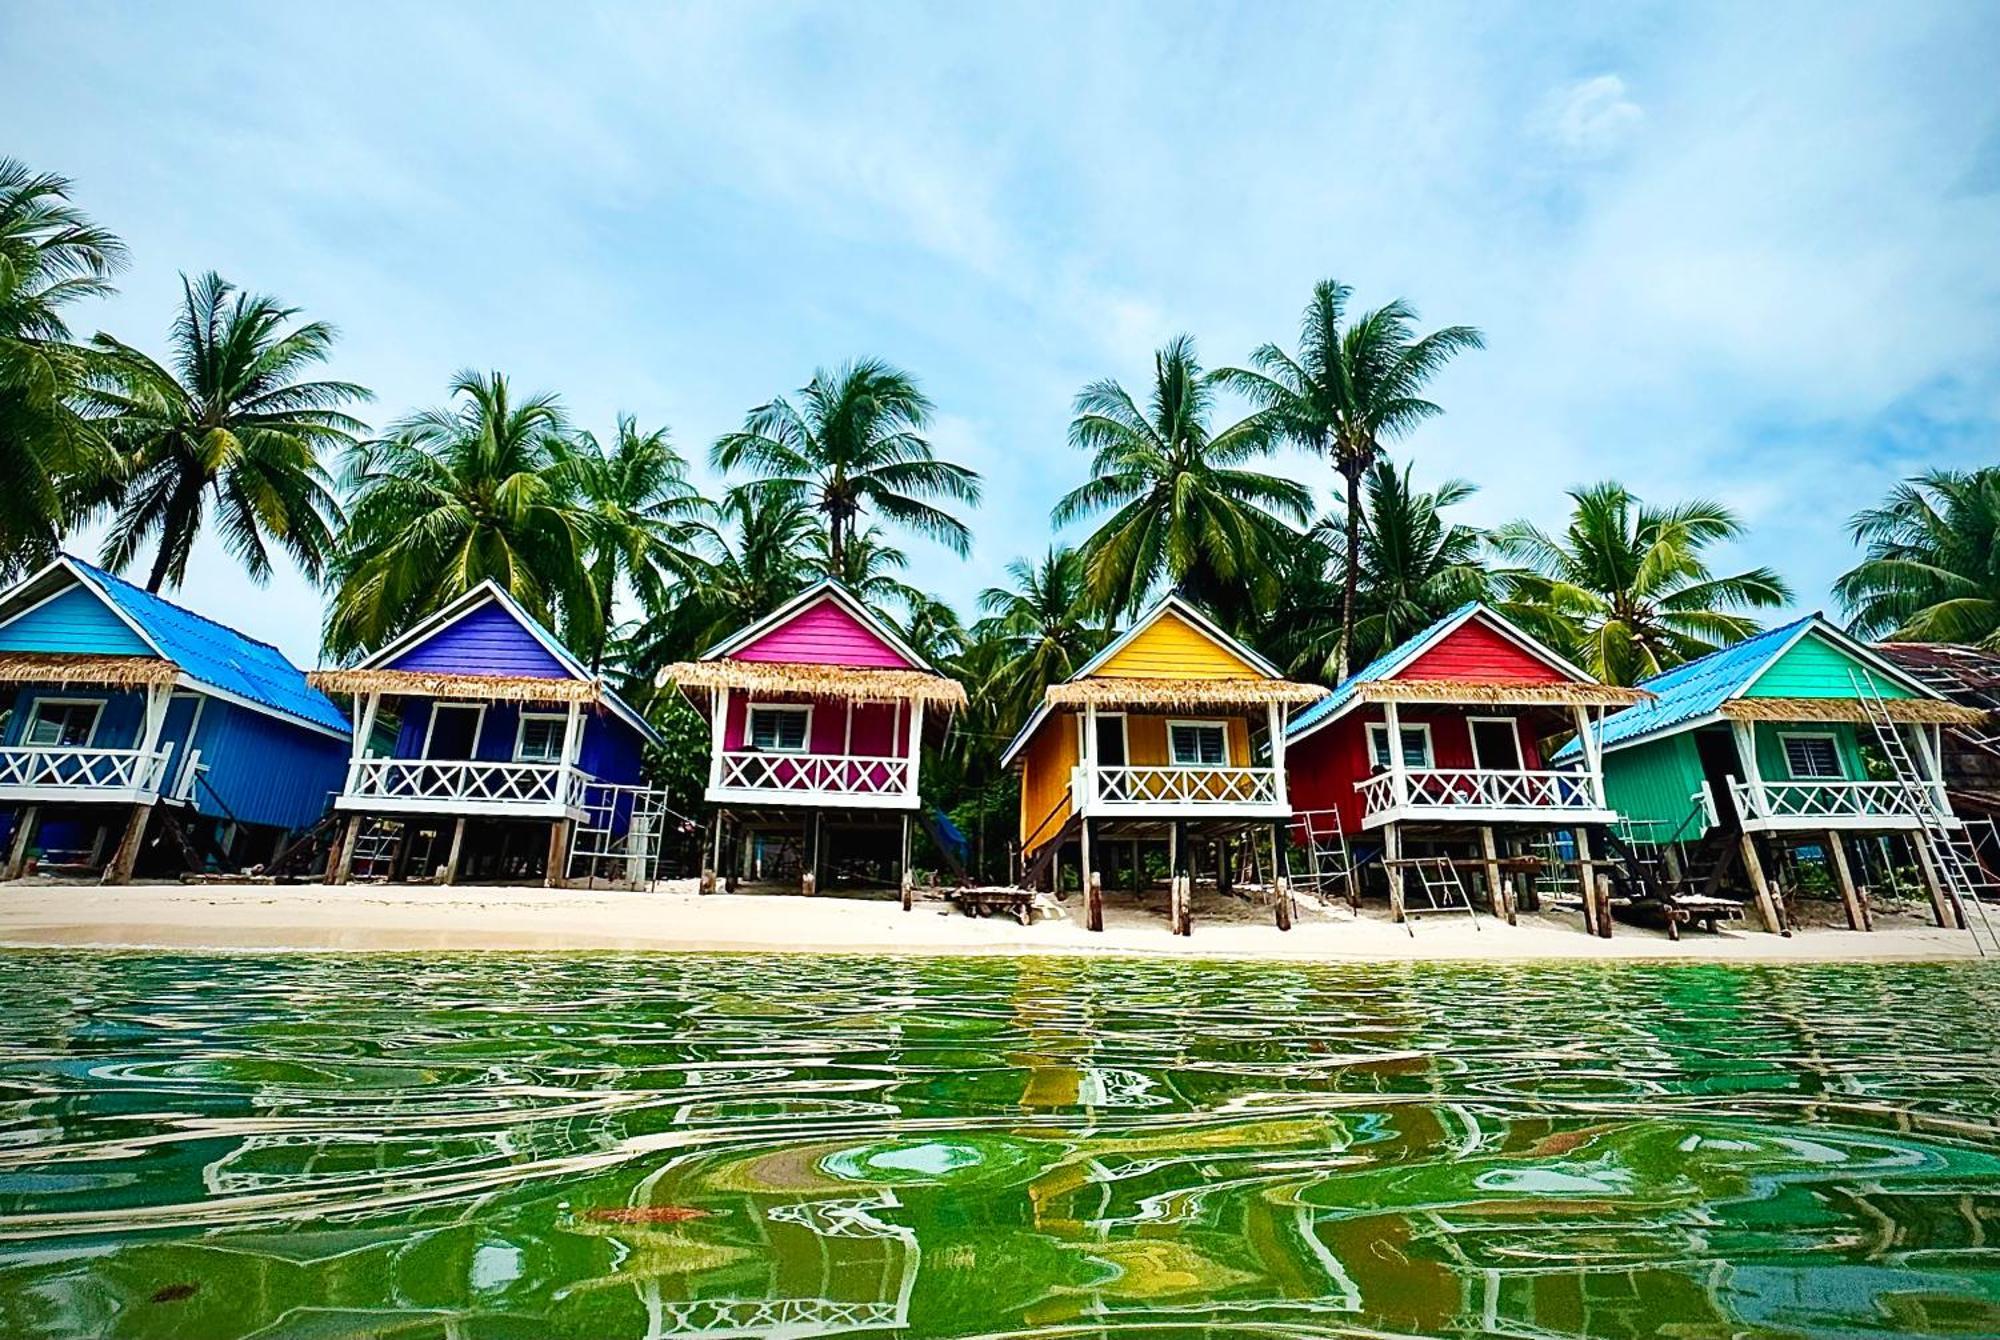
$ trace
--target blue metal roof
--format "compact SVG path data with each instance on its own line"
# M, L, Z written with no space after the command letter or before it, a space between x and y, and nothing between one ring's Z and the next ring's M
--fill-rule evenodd
M303 721L345 735L352 730L347 719L326 695L307 684L304 673L276 648L185 609L72 555L66 561L139 628L164 656L194 680L273 713Z
M1656 696L1606 717L1598 734L1602 745L1608 747L1712 715L1774 659L1803 627L1813 622L1814 616L1808 616L1765 631L1642 681L1638 686ZM1579 742L1573 739L1554 755L1556 762L1575 757L1580 751Z
M1363 683L1391 678L1432 643L1440 633L1478 608L1478 601L1464 604L1437 620L1422 631L1383 653L1335 687L1330 696L1312 704L1304 711L1293 716L1285 732L1287 739L1303 734L1342 709Z

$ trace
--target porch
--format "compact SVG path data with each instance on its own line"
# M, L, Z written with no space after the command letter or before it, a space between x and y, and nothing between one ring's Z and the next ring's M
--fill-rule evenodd
M1907 780L1884 780L1880 773L1886 766L1878 755L1871 767L1870 751L1880 749L1868 728L1846 721L1739 718L1729 714L1723 725L1695 732L1696 751L1705 777L1700 797L1712 826L1734 822L1746 833L1913 830L1940 820L1956 823L1938 768L1937 725L1896 723L1904 755L1917 772ZM1728 804L1728 813L1718 813L1718 802Z
M1529 824L1547 826L1609 824L1617 817L1605 800L1601 773L1588 771L1410 768L1389 769L1354 784L1363 805L1363 827L1370 829L1393 823Z
M193 692L175 692L176 671L167 663L136 658L89 658L117 663L101 670L80 669L73 680L15 680L4 735L0 735L0 805L73 804L146 805L188 799L200 771L199 751L188 748L200 704Z

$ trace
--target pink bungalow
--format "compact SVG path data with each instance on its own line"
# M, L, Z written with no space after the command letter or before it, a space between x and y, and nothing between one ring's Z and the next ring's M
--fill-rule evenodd
M808 893L823 883L834 859L907 869L910 818L918 812L921 752L927 724L942 728L942 714L966 705L963 687L938 672L889 625L840 584L829 581L813 587L693 661L667 666L659 678L680 688L710 718L711 754L705 798L717 809L704 888L711 887L718 870L731 888L739 877L771 876L795 866Z

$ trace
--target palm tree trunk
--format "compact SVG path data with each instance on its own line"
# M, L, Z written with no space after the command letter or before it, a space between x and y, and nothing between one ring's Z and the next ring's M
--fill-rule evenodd
M1337 662L1337 679L1344 680L1350 673L1352 637L1354 633L1359 574L1360 502L1359 472L1342 471L1346 483L1345 554L1342 605L1342 633Z
M830 576L838 581L844 579L844 517L841 507L837 503L829 512L830 533L829 542L829 558Z

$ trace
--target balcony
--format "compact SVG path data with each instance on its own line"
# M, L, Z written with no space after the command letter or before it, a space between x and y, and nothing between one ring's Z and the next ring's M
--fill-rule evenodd
M915 808L918 804L915 770L907 757L802 754L739 750L717 753L706 797L712 802L865 808Z
M530 818L579 817L581 810L581 792L592 778L574 767L559 764L377 758L364 758L351 764L345 789L335 808L348 811L441 813Z
M1731 778L1729 785L1731 798L1746 831L1821 830L1831 828L1894 829L1919 827L1932 813L1951 821L1949 805L1932 788L1916 792L1897 782L1865 781L1744 782Z
M1289 816L1289 804L1282 770L1272 768L1183 766L1080 766L1071 771L1072 806L1076 813L1095 817L1142 816Z
M0 749L0 800L19 802L99 802L135 804L157 800L166 776L172 748L157 750L47 746L15 746Z
M1599 824L1612 822L1615 816L1602 799L1601 780L1592 773L1536 770L1438 769L1408 769L1378 773L1355 784L1363 802L1365 828L1396 822L1426 822Z

